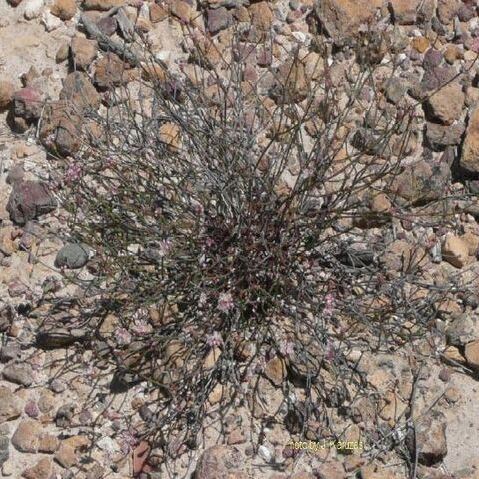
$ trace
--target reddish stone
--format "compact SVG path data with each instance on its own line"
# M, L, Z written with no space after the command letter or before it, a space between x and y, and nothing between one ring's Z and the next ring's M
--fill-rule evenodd
M149 456L150 450L151 449L149 445L146 441L141 441L138 445L133 451L133 473L135 477L143 472L151 472L151 467L147 464L147 460Z
M42 108L42 97L39 91L31 87L25 87L15 92L13 96L13 110L14 116L22 118L28 121L32 121L38 119L40 116Z

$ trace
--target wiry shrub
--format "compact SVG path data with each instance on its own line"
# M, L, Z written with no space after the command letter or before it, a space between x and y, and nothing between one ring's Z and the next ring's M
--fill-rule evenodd
M376 226L392 225L392 217L406 212L393 185L414 138L417 104L405 102L394 112L377 91L376 70L369 65L355 66L338 80L322 55L314 64L297 49L289 61L259 79L247 80L248 58L241 31L236 33L229 48L217 51L209 39L192 38L190 60L173 73L147 53L142 68L142 80L109 88L106 107L83 114L85 127L78 138L79 146L74 154L57 160L56 190L67 213L70 239L87 245L96 253L88 265L89 277L65 273L84 292L75 299L81 308L79 319L91 329L90 346L117 369L116 381L127 387L129 382L145 380L159 392L154 417L144 432L167 438L170 434L193 446L213 391L223 390L221 406L246 401L255 410L255 383L275 360L294 383L307 389L304 405L287 404L286 415L294 433L307 431L310 417L321 418L322 405L339 406L344 414L350 414L352 404L362 394L366 379L354 368L358 358L364 351L388 351L421 335L436 316L435 304L451 286L428 288L422 272L428 250L408 248L387 228L403 251L401 264L393 261L389 241Z

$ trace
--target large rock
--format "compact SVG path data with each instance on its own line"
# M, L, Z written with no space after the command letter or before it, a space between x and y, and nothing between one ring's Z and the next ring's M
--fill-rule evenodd
M446 420L443 414L438 412L434 412L423 418L416 425L416 435L415 439L412 430L408 437L408 445L411 451L415 453L417 447L418 459L419 463L426 465L432 465L441 461L447 454L446 429Z
M270 94L277 102L292 103L302 101L308 95L309 89L309 82L303 61L297 60L287 61L280 65L277 72L275 83Z
M430 147L435 151L442 150L449 146L459 145L462 139L462 137L465 131L465 124L459 121L451 125L442 125L437 123L427 122L426 137Z
M458 268L464 267L468 263L469 248L468 244L464 240L459 237L454 235L451 235L446 238L442 247L442 254L444 259L452 265Z
M84 0L82 5L84 9L89 10L100 10L105 11L110 9L114 7L119 7L125 5L126 0Z
M72 41L70 46L72 54L73 61L76 67L81 70L87 70L88 68L96 57L98 48L98 43L94 40L90 40L83 38L74 38Z
M457 72L455 68L451 66L438 66L433 68L426 70L421 81L421 87L427 92L438 90L440 88L444 87L451 82L457 76Z
M0 83L0 111L2 111L9 108L11 102L13 98L14 91L15 89L13 84L9 81L1 80Z
M461 116L465 99L465 95L460 84L456 82L454 82L447 85L429 97L427 104L427 110L431 117L446 125L450 125Z
M389 7L393 15L394 23L401 25L411 25L416 23L419 7L421 3L421 0L390 0L389 3Z
M479 327L477 318L467 313L464 313L454 318L454 319L449 325L446 330L446 336L448 344L460 347L466 344L479 340Z
M426 255L423 248L418 245L414 246L408 243L407 241L398 239L389 244L383 255L381 256L380 260L387 270L399 272L404 272L415 269L415 268L424 266L426 262Z
M77 9L76 5L75 0L55 0L50 10L52 14L58 17L63 20L69 20L73 18L75 14Z
M315 8L317 15L328 34L336 44L341 45L347 40L352 38L357 34L360 25L368 22L375 14L378 8L382 8L383 0L323 0L316 3Z
M444 24L448 24L452 22L454 18L458 13L462 2L459 0L438 0L437 5L437 12L439 20Z
M4 386L0 386L0 423L19 417L22 411L23 407L22 401L12 393L10 389Z
M466 359L467 365L472 368L476 371L479 371L479 340L476 340L465 345L464 355Z
M476 107L470 116L465 138L463 144L462 153L460 161L460 165L464 168L475 173L479 173L479 107Z
M22 420L19 424L11 440L14 447L19 451L23 452L36 453L38 449L39 443L39 437L42 431L42 427L40 423L34 420Z
M126 70L126 64L116 55L112 53L107 53L96 63L95 67L94 84L100 89L106 89L126 83L128 80L128 74Z
M6 380L16 384L22 385L28 387L33 383L33 372L31 366L25 363L12 363L5 366L3 370L3 376Z
M13 116L22 118L28 122L36 120L40 117L43 105L42 94L36 89L32 87L25 87L15 92L13 96Z
M264 1L254 3L247 9L251 19L251 23L257 30L262 31L267 31L271 28L274 18L271 9L270 5Z
M240 451L236 447L226 446L214 446L204 451L197 464L195 475L195 479L224 479L229 477L229 473L238 472L243 464L244 460Z
M53 469L53 463L51 459L47 457L44 457L37 462L34 466L28 468L23 471L22 476L25 479L49 479L52 477Z
M28 0L25 4L24 16L26 20L31 20L40 16L44 6L44 0Z
M84 111L91 108L95 110L99 107L101 98L86 74L81 72L74 72L69 74L64 81L62 90L60 93L60 99L70 102L75 109L79 111Z
M80 146L80 128L82 121L81 115L66 101L60 100L61 101L52 102L46 106L44 112L40 126L39 135L42 144L52 153L62 157L72 155L77 152Z
M270 380L274 385L279 386L283 383L286 378L287 374L286 365L283 359L279 357L276 357L267 362L264 373Z
M207 21L208 31L213 35L229 27L232 20L232 16L230 12L224 7L219 7L221 8L208 9L207 14Z
M449 181L451 174L450 168L446 162L441 162L437 164L431 164L424 160L420 160L394 178L391 187L393 193L402 199L413 204L421 204L436 200L442 197L444 191Z
M15 182L6 208L13 222L20 225L24 225L27 221L35 219L54 210L57 205L56 201L50 193L45 183L29 180L21 180Z
M89 253L88 249L84 246L79 244L70 243L63 246L58 252L55 261L55 266L60 268L65 267L69 269L78 269L83 267L88 261L89 257Z

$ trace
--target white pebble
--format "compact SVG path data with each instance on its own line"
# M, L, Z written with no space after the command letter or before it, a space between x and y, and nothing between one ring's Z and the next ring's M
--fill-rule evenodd
M97 446L102 450L107 453L112 454L118 451L119 450L117 445L115 441L109 437L105 436L104 436L97 442Z
M141 17L148 19L150 18L150 11L148 3L144 2L146 3L143 3L140 9L138 16Z
M62 20L61 20L47 11L45 11L42 15L42 23L43 23L45 27L47 32L50 32L58 28L63 24Z
M300 43L305 43L307 39L307 38L306 34L300 31L294 31L290 34Z
M25 7L24 13L24 17L28 20L30 20L36 18L40 15L42 10L44 6L44 0L28 0Z
M270 462L272 458L272 454L271 452L266 446L262 445L260 447L259 445L258 452L259 456L265 461L269 463Z
M15 470L12 461L8 460L3 464L2 469L2 475L5 476L11 476Z

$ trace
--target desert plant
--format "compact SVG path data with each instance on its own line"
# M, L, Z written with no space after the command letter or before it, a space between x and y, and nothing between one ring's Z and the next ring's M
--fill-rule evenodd
M85 244L95 253L86 276L64 271L65 277L80 287L78 297L68 299L67 308L78 307L78 319L89 328L88 346L117 369L116 382L125 387L142 380L158 391L153 418L142 434L157 436L163 445L171 434L193 447L214 390L225 391L219 405L252 404L256 385L271 360L281 360L292 382L308 390L303 405L288 404L284 412L299 423L296 433L307 431L310 417L322 418L321 405L338 408L347 415L357 397L367 394L365 378L354 366L365 351L390 351L421 337L437 316L436 306L452 285L430 286L423 275L427 249L404 250L402 263L394 269L383 266L390 240L384 232L394 236L393 219L410 212L392 187L411 149L420 105L405 100L399 109L390 108L378 90L375 64L351 62L351 69L338 79L323 55L307 53L299 46L280 65L249 81L247 74L251 44L247 31L237 29L224 47L195 32L185 32L188 60L173 73L143 45L142 79L108 88L105 104L97 111L82 109L85 127L78 131L78 148L63 158L49 142L56 193L67 214L68 240ZM378 196L391 206L372 210L369 206ZM52 318L64 302L52 294ZM256 47L265 48L263 36Z

